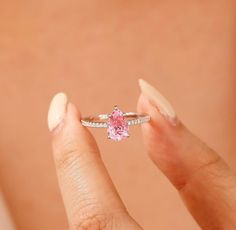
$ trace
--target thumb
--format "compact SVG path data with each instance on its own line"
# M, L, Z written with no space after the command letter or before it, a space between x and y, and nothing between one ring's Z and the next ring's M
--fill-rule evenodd
M151 116L151 121L143 125L143 134L146 147L152 160L168 178L176 188L185 202L190 212L203 229L236 229L236 218L235 214L236 206L236 177L226 163L221 159L219 155L191 133L177 118L175 113L172 107L166 99L152 86L143 80L139 81L142 93L138 102L138 112L147 113Z
M75 105L68 101L67 96L63 93L58 93L53 99L50 106L48 116L48 123L49 129L52 135L52 143L53 155L57 172L59 185L69 221L70 229L119 229L141 229L135 221L131 218L119 196L112 181L102 160L99 149L94 138L87 128L83 127L80 121L81 116Z

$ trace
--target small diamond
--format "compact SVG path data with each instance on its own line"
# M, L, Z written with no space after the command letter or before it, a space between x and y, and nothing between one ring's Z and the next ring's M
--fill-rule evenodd
M115 107L113 111L110 115L108 119L107 126L108 126L107 130L108 134L108 138L109 138L116 141L120 141L128 137L129 136L128 131L128 124L123 115L123 112L116 107Z

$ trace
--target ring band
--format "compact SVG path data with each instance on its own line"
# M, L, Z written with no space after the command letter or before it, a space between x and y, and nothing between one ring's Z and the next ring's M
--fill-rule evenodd
M128 126L138 125L147 122L149 122L150 118L150 116L145 114L139 114L134 112L130 112L124 113L116 106L115 105L113 112L110 114L101 114L97 116L89 116L82 119L81 120L82 125L87 127L98 128L107 128L108 136L108 138L118 141L124 139L124 138L129 136L128 131Z
M108 126L107 122L103 120L107 120L109 118L109 114L102 114L97 116L92 116L86 117L81 120L82 124L83 125L88 127L99 128L107 128ZM131 112L127 112L129 113L124 113L123 115L127 120L128 126L136 125L144 123L149 121L150 120L150 116L146 115L141 115L137 113Z

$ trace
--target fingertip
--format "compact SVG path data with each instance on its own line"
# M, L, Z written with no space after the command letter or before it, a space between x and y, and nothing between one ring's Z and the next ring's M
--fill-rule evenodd
M140 89L142 93L150 102L152 104L157 108L158 108L159 112L172 124L174 123L177 118L176 112L175 111L173 107L167 98L162 95L159 90L152 85L146 81L142 79L140 79L139 82Z
M140 113L142 113L147 110L147 108L149 104L149 102L142 93L139 95L139 96L137 104L137 111Z
M74 104L70 102L68 102L67 107L66 114L66 118L67 122L72 123L77 123L77 125L80 125L80 120L81 114L77 107Z
M169 131L167 130L172 129L176 126L171 125L173 124L170 125L169 121L161 114L158 108L149 101L145 95L141 93L139 97L137 105L137 109L138 113L143 114L148 114L150 117L151 118L149 123L145 123L141 126L144 127L148 127L155 130L164 131Z
M61 159L67 158L67 156L70 152L75 150L83 156L86 153L92 153L98 156L100 156L97 144L93 136L89 130L81 124L81 114L78 108L72 102L68 102L65 116L63 121L60 125L54 132L52 141L54 157L56 162L61 162Z

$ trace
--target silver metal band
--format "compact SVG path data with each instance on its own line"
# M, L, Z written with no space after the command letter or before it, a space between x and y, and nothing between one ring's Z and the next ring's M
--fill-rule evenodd
M106 120L109 118L109 114L103 114L96 116L92 116L86 117L82 119L81 120L82 125L84 126L96 128L106 128L108 127L107 122ZM132 112L127 112L129 113L125 113L122 115L126 118L128 126L136 125L144 123L149 121L150 120L150 116L148 115L140 114Z

